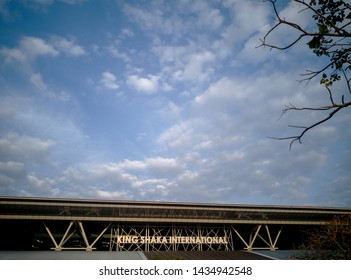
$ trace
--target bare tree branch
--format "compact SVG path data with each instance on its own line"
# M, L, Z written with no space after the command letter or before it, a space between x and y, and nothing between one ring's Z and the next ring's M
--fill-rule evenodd
M333 106L335 106L335 104L333 98L332 93L330 89L330 87L326 86L327 92L328 90L330 100Z
M351 96L351 87L350 84L351 78L350 76L349 80L346 74L346 72L343 68L342 71L347 84L348 90Z
M288 140L293 139L290 143L289 149L291 150L293 144L297 141L300 143L302 143L301 139L305 134L307 132L313 128L327 121L333 117L337 112L346 107L351 106L351 102L347 102L347 103L340 104L336 104L329 106L314 108L310 108L306 107L300 108L294 106L288 107L287 108L283 110L283 114L290 110L313 110L318 111L329 110L334 109L327 117L307 127L301 126L295 126L289 125L289 127L298 128L304 129L303 130L299 135L286 137L269 137L267 138L278 140Z
M332 88L333 83L343 78L346 84L346 89L351 96L351 79L350 75L351 67L351 43L350 39L351 35L350 30L345 29L350 25L351 5L342 0L336 1L331 1L311 0L308 2L305 0L293 0L302 6L300 13L308 10L312 12L312 18L315 20L317 31L308 31L298 24L287 20L280 15L276 3L277 0L263 0L272 4L276 21L261 40L261 44L257 47L267 47L271 50L275 49L280 50L286 50L294 46L306 37L312 39L306 44L318 57L323 56L329 57L329 61L320 70L307 70L306 73L300 74L303 78L300 82L306 81L307 83L318 76L322 77L320 82L326 89L329 95L330 105L317 107L297 107L291 104L285 107L279 119L288 111L332 111L322 119L308 126L288 126L295 128L302 129L301 133L295 136L283 137L270 137L268 138L279 140L291 140L290 145L290 151L294 142L302 143L302 137L310 130L330 120L336 113L345 108L351 106L351 101L345 102L345 95L341 95L341 103L336 103ZM286 26L300 32L291 42L281 46L269 43L269 36L281 26Z
M321 34L318 32L308 32L299 25L293 22L288 21L280 17L279 13L276 7L276 0L264 0L264 2L269 2L272 4L273 8L276 18L277 22L266 34L261 40L260 38L261 44L257 47L268 47L272 49L285 50L291 47L300 41L304 37L308 36L309 37L319 36ZM267 43L267 39L274 30L281 25L286 25L291 27L301 32L301 34L291 43L285 46L280 47L276 45L274 45ZM304 1L296 0L294 1L306 6L305 10L309 9L320 16L324 18L337 33L327 32L323 35L326 37L339 37L343 38L347 37L351 37L351 33L347 32L344 28L340 28L335 25L329 20L317 11L310 5L309 5ZM350 24L349 22L345 27Z

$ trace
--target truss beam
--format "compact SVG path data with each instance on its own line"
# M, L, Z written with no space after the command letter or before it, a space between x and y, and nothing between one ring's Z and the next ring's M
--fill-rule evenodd
M70 222L66 230L59 243L55 240L54 236L48 226L44 223L44 226L47 232L55 247L51 248L52 249L56 251L69 250L79 250L92 251L97 248L92 247L96 244L96 243L108 229L111 225L111 223L109 223L93 241L90 245L85 229L82 222L80 221L70 221ZM85 246L75 247L64 247L65 243L72 238L72 236L76 233L77 229L78 229L83 240ZM71 232L73 224L76 227Z
M200 251L204 250L209 251L230 251L234 250L232 239L232 234L230 228L222 227L204 227L198 226L194 227L178 226L173 225L169 226L156 226L147 224L147 225L138 227L119 225L111 228L110 241L110 251Z
M246 246L243 248L249 251L256 250L275 250L279 248L276 246L282 231L283 227L280 228L276 234L275 238L273 240L272 237L272 233L268 225L257 225L250 233L249 236L249 240L245 240L244 236L241 234L232 226L231 227L236 234L239 238L244 244ZM263 243L267 245L266 247L255 247L255 244L257 244L257 239L259 239L264 242ZM262 226L265 226L264 227L266 231L266 236L265 236L261 233Z
M45 228L54 246L52 249L57 251L66 250L78 250L93 251L98 240L110 229L110 235L109 250L112 251L234 251L234 237L238 238L244 245L243 248L248 251L264 249L273 250L278 249L277 244L283 227L277 230L272 231L269 225L262 224L255 226L250 232L240 232L233 226L204 227L200 225L192 226L166 225L163 226L146 224L133 226L129 225L117 225L111 226L111 223L107 224L95 239L91 240L85 229L82 221L70 221L65 231L60 240L55 239L55 236L50 228L44 223ZM65 246L72 238L74 233L78 233L81 244L77 247L73 247ZM74 237L77 239L77 234Z

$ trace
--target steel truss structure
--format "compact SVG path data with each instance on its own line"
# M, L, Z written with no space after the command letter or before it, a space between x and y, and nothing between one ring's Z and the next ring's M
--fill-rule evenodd
M277 245L283 226L273 235L268 225L256 225L247 235L247 232L241 233L233 226L210 227L199 225L195 226L173 225L150 225L150 224L134 226L117 224L116 226L108 222L97 236L91 239L85 229L82 221L70 221L64 233L60 235L60 239L53 237L58 233L52 231L46 223L42 223L53 244L52 250L58 251L65 250L79 250L92 251L96 249L94 246L105 233L110 229L109 247L109 251L234 251L234 239L239 239L244 247L238 249L245 249L249 251L263 249L274 250L278 249ZM78 234L82 245L77 247L67 246L65 245ZM254 246L260 241L265 246Z
M249 237L246 241L243 236L232 226L231 227L236 234L245 245L244 249L248 250L248 251L264 249L263 250L269 249L270 250L275 250L279 248L276 246L282 231L283 227L282 225L276 233L275 234L275 238L273 235L268 225L259 225L255 227L249 233ZM258 247L254 246L257 242L257 238L261 240L265 246L262 246ZM265 233L262 232L261 228L265 228Z
M82 222L80 221L70 221L68 226L65 232L59 242L55 239L54 235L46 224L44 222L43 224L50 238L53 243L54 247L50 248L56 251L67 250L81 250L92 251L95 249L94 246L96 243L103 235L108 229L111 225L111 223L106 226L95 239L90 242L89 241L85 230ZM65 247L65 245L72 237L76 232L79 232L79 234L83 240L83 242L84 246L76 247Z
M33 248L34 242L36 248L43 250L84 250L88 251L99 250L122 251L212 251L255 250L265 249L274 250L283 247L287 249L293 249L303 228L320 226L324 225L336 216L351 215L351 209L343 208L332 208L285 206L229 205L214 204L161 202L120 201L69 199L12 197L0 197L0 222L2 230L0 232L0 250L7 249Z
M206 227L199 225L195 227L193 226L180 226L182 225L162 226L148 224L140 227L120 225L111 227L110 251L233 251L232 232L229 227Z

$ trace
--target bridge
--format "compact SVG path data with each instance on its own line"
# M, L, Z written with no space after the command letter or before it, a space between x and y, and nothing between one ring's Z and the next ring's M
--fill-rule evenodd
M68 250L101 251L208 251L261 250L296 249L302 241L304 231L324 225L336 216L351 215L351 209L326 207L238 205L226 204L193 203L101 200L51 198L9 197L1 196L0 201L0 250L53 250L57 251Z

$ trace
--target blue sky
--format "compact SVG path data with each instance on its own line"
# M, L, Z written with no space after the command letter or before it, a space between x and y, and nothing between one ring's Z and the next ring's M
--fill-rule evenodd
M350 138L351 134L350 115L347 111L338 113L334 119L310 132L289 151L289 142L272 140L270 136L287 136L297 134L289 125L308 125L322 116L317 112L290 112L279 119L283 107L291 102L297 106L328 105L328 96L317 79L307 84L298 82L301 73L318 68L324 62L309 52L304 42L284 52L258 48L260 40L273 24L273 16L270 4L259 1L196 1L190 0L168 1L110 1L52 0L21 1L1 0L0 5L1 26L0 31L0 195L109 199L179 201L247 204L351 206ZM311 14L296 12L300 9L288 1L278 1L283 15L307 28L311 26ZM270 37L271 42L288 42L295 37L292 30L280 29ZM334 88L342 93L344 84L339 83Z

